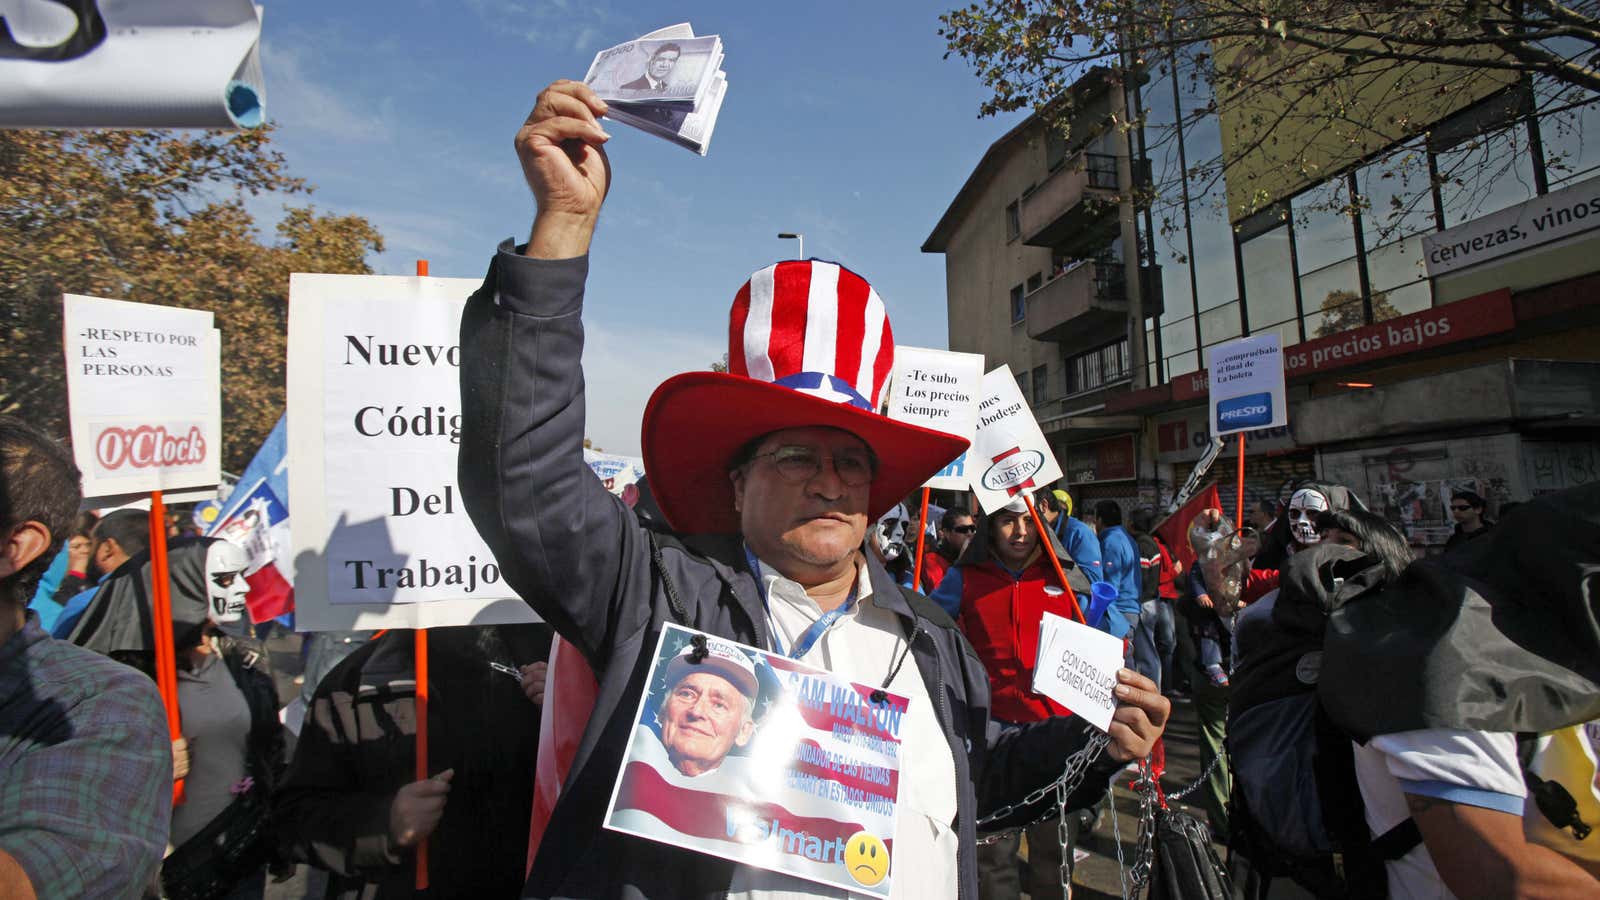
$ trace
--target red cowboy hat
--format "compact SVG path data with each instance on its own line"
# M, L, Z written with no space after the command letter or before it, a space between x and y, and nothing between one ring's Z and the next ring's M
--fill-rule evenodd
M893 364L893 338L881 299L862 277L839 265L818 260L780 262L755 273L737 294L730 314L729 372L686 372L660 384L644 412L641 441L646 473L658 504L672 528L683 533L735 533L741 530L728 470L736 454L750 441L777 430L802 427L835 427L857 436L876 454L879 466L870 491L867 515L874 520L965 451L968 439L892 420L875 412Z

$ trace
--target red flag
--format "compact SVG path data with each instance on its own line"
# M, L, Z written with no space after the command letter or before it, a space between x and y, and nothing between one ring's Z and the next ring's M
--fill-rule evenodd
M1183 564L1185 574L1192 570L1196 559L1196 555L1188 540L1188 529L1194 518L1204 510L1210 508L1221 509L1221 501L1217 486L1215 482L1198 492L1183 506L1155 528L1155 532L1166 545L1175 559Z
M535 781L526 866L530 871L562 787L568 776L580 741L596 701L598 685L585 659L573 646L557 636L553 641L548 667L545 698L541 711L541 728L536 760Z

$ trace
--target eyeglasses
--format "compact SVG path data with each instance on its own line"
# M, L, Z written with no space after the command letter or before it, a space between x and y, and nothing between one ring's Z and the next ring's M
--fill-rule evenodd
M970 523L965 525L955 526L949 529L951 532L962 534L972 534L976 532L977 528L975 524Z
M796 445L783 445L769 452L755 455L750 459L771 458L781 477L792 483L803 483L817 476L821 472L823 460L831 460L834 470L846 485L854 487L870 483L876 474L876 458L867 450L846 449L828 456L811 447Z

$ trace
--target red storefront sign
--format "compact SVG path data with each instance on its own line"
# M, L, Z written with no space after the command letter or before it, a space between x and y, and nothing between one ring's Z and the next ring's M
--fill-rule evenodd
M1411 353L1507 331L1516 325L1510 290L1502 289L1420 312L1283 348L1286 375L1291 378L1327 372L1350 366ZM1209 378L1205 369L1175 377L1171 382L1172 401L1181 402L1207 397L1209 391Z
M1067 479L1070 484L1084 484L1101 482L1133 480L1137 474L1137 462L1134 435L1125 434L1089 443L1067 446Z

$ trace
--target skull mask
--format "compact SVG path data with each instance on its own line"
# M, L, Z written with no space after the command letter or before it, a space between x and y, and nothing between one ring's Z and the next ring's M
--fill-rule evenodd
M906 550L905 537L909 527L909 514L903 504L898 504L877 520L872 529L872 537L885 562L891 562L904 555Z
M1322 492L1308 488L1302 488L1293 494L1288 505L1287 514L1291 535L1295 542L1306 547L1320 542L1320 535L1316 529L1315 520L1319 513L1330 510L1331 505L1328 499Z
M246 608L245 598L250 588L243 575L249 563L248 555L244 549L229 541L217 540L208 547L206 559L206 583L209 617L218 624L238 621L242 618Z

